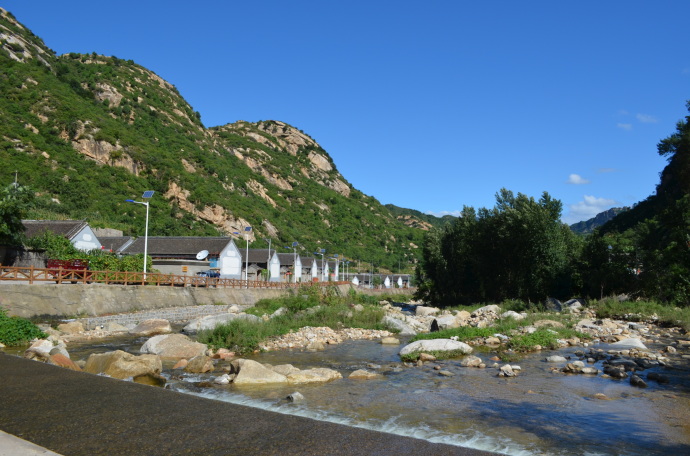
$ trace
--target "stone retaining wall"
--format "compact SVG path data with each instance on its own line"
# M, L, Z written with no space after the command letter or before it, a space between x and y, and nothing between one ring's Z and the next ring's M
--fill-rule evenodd
M86 330L92 330L102 325L104 326L110 323L117 323L125 326L130 325L136 325L146 320L153 319L164 319L174 323L180 323L210 315L226 313L233 305L200 305L202 306L182 307L178 307L129 313L86 318L79 319ZM243 306L239 308L243 310L248 306Z
M164 287L130 285L80 284L21 284L4 281L0 283L0 306L8 311L9 315L28 318L36 316L55 316L69 318L80 318L149 310L208 305L228 305L251 306L261 299L283 296L291 292L284 289L242 289L220 288ZM345 294L349 291L351 285L339 285L340 291ZM411 290L391 289L390 293L403 292L410 293ZM359 292L368 293L367 289L355 289Z

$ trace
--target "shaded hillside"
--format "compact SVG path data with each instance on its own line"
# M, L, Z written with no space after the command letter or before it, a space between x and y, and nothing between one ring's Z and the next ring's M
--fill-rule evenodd
M423 213L417 210L402 208L389 203L384 206L389 209L396 218L408 226L421 229L427 231L432 228L440 228L452 222L457 218L450 215L446 215L442 217L437 217L433 215Z
M588 234L612 220L620 214L628 210L630 208L613 208L600 213L588 220L578 222L569 226L573 232L580 234Z
M354 189L338 171L330 156L316 141L303 132L280 121L240 122L206 129L199 116L172 85L145 68L129 60L92 54L69 54L57 56L42 41L5 11L0 9L0 92L0 185L8 185L17 173L20 183L31 186L39 197L30 217L54 219L64 218L87 219L92 226L117 228L129 235L143 235L144 210L124 200L138 198L146 190L157 191L151 202L150 235L230 235L252 225L251 240L256 247L266 247L265 238L272 238L272 246L280 248L297 241L303 254L325 247L328 255L336 253L385 266L414 263L423 232L405 225L377 200Z

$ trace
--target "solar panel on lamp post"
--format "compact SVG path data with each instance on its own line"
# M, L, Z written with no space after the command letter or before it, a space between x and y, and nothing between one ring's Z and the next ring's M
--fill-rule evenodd
M145 281L147 272L147 258L148 236L149 208L149 201L145 201L141 202L129 199L124 201L136 204L140 204L146 206L145 231L144 259L143 276ZM156 191L145 191L142 196L142 199L150 199Z

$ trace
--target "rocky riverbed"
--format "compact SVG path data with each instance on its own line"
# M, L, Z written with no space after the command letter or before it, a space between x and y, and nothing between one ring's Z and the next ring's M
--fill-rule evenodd
M26 350L26 356L74 368L225 400L358 425L407 434L422 433L422 437L511 454L580 454L587 451L602 454L651 454L658 449L690 448L690 426L686 415L690 407L690 339L679 328L660 328L651 321L646 322L600 319L576 302L561 309L577 318L577 330L590 335L589 340L560 340L560 350L535 352L505 364L496 357L495 350L515 334L498 334L470 341L468 355L440 362L422 351L417 362L402 362L398 356L412 333L465 325L487 327L500 318L525 318L522 314L504 312L497 306L487 306L474 312L447 312L421 305L401 307L383 302L388 322L400 330L396 333L350 329L308 328L265 342L264 352L240 359L228 350L213 351L176 330L176 325L160 319L127 326L114 322L86 332L80 322L65 323L51 332L51 340ZM546 314L543 319L518 329L521 334L561 324ZM249 318L238 308L212 318ZM185 322L199 329L203 322ZM577 443L567 434L578 434ZM525 412L539 418L525 419ZM631 428L640 432L630 437Z

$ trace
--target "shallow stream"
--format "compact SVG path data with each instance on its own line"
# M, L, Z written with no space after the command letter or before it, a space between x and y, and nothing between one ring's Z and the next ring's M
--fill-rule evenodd
M670 377L670 384L662 385L650 381L647 389L633 388L628 382L587 375L569 375L551 372L552 365L542 361L550 355L572 356L576 348L532 354L516 362L522 369L517 378L498 378L496 369L463 368L457 360L450 360L418 367L402 367L398 356L399 346L382 345L374 341L349 341L318 352L300 351L280 351L258 354L251 357L257 361L276 365L289 363L299 368L328 367L340 371L344 378L322 385L239 387L233 385L206 387L198 386L221 374L191 374L171 370L167 363L163 374L169 380L166 388L223 401L392 433L512 455L611 455L690 454L690 367L687 361L659 371ZM146 338L123 338L88 344L70 344L69 349L73 359L85 359L89 354L121 349L137 354ZM352 380L347 378L356 368L383 373L383 378L376 380ZM296 390L306 398L302 403L290 403L285 398ZM433 368L437 363L454 375L446 378ZM492 353L478 353L490 366ZM595 399L597 393L604 393L609 400Z

